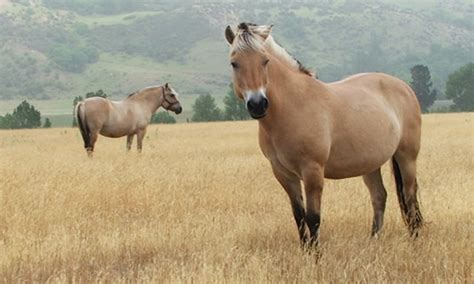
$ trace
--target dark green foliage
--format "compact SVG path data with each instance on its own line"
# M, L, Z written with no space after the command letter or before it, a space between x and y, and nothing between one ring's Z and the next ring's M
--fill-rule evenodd
M224 98L224 106L225 104L224 113L224 119L227 120L246 120L250 119L250 115L249 115L244 103L244 102L237 97L234 92L233 83L231 83L230 88L227 94Z
M11 127L13 123L13 118L11 114L9 113L8 113L4 116L0 116L0 129L10 129L13 127Z
M222 116L221 111L216 105L215 100L209 93L205 95L200 95L195 101L192 107L193 111L192 121L198 122L213 121L217 121L221 120Z
M161 111L163 112L158 112L153 115L151 121L152 124L162 123L165 124L172 124L176 123L176 119L167 112L165 112Z
M107 98L107 94L101 89L99 89L99 90L94 93L95 92L88 92L85 97L87 98L94 97L98 97Z
M35 109L34 105L31 105L25 100L14 110L12 114L6 114L5 117L0 117L0 128L5 129L11 129L32 128L36 128L41 126L41 113Z
M446 85L446 97L452 99L454 103L453 109L457 111L474 111L474 63L468 63L449 75L449 78Z
M411 88L413 89L419 101L422 112L427 112L429 108L434 102L438 93L438 90L431 90L432 85L430 72L427 66L421 65L415 65L410 69L412 80L410 83Z
M49 128L53 125L52 124L49 118L46 118L43 126L45 128Z

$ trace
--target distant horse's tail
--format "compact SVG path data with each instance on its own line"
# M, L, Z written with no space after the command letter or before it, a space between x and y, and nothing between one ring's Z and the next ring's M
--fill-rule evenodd
M408 204L407 199L404 193L403 179L398 162L392 157L392 163L396 186L398 200L404 222L408 227L411 234L416 233L416 229L422 226L423 222L423 218L420 211L418 201L415 194L415 212L411 212ZM415 182L415 186L418 187L416 180Z
M79 102L76 107L75 110L75 115L84 143L84 148L88 149L89 148L91 147L90 142L90 130L88 126L85 114L85 109L84 111L85 106L84 102Z

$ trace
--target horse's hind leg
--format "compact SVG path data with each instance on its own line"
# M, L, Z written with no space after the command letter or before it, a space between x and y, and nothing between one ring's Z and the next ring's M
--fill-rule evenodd
M396 153L392 161L393 163L393 168L396 179L397 187L397 193L403 217L411 235L417 237L419 228L423 225L423 220L417 198L417 190L418 188L416 178L416 157L412 158L407 155L403 155L403 153Z
M146 133L146 128L142 129L139 129L137 133L137 149L140 154L142 151L142 145L143 139Z
M128 152L129 151L131 150L132 142L133 142L133 138L134 134L130 134L132 135L128 135L127 138L127 142L126 146Z
M98 137L98 132L96 131L94 131L90 133L90 138L88 147L86 149L88 156L91 157L93 156L94 147Z
M364 183L365 183L369 190L371 198L374 214L372 227L372 231L371 233L372 237L377 237L382 228L385 208L387 196L386 190L383 184L383 181L381 175L381 170L379 167L378 169L368 174L363 176Z
M305 212L302 194L300 179L296 176L290 173L277 164L272 163L273 172L276 178L285 190L287 193L290 200L294 218L297 226L298 231L301 244L303 245L306 243L307 239L305 223Z

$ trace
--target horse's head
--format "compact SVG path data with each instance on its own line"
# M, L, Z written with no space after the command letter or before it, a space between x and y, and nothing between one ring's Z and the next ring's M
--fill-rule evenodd
M259 26L247 23L241 23L236 33L228 26L225 31L225 35L227 42L231 45L230 59L230 63L233 69L233 77L235 92L240 99L244 100L248 111L255 120L264 117L269 106L269 100L266 93L266 88L268 81L267 75L268 71L267 69L270 59L264 47L265 42L270 35L272 26L265 25Z
M178 99L178 94L172 87L171 88L167 82L162 88L163 90L163 103L162 105L164 109L173 111L177 114L179 114L182 112L182 108L180 103Z

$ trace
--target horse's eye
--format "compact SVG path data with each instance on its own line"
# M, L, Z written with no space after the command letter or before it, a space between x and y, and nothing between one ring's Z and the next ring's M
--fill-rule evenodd
M240 66L235 62L231 62L231 66L235 69L236 69Z
M263 62L263 66L267 66L268 62L269 64L269 59L265 59Z

